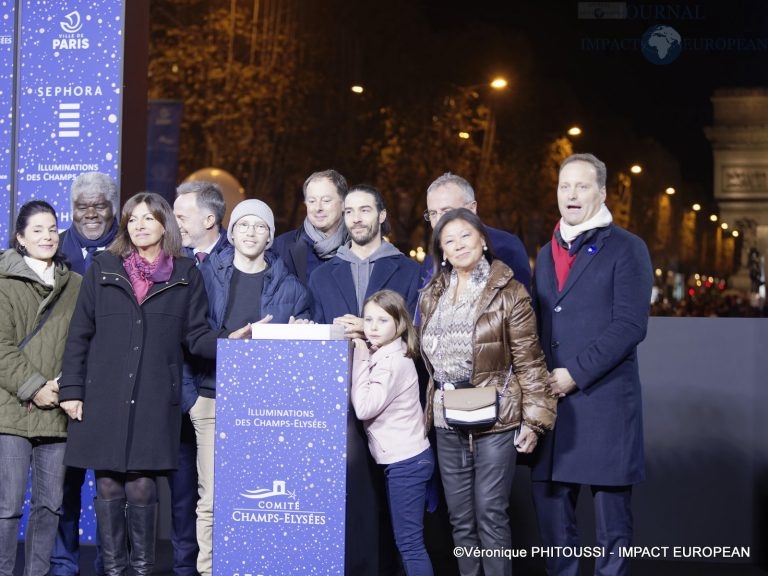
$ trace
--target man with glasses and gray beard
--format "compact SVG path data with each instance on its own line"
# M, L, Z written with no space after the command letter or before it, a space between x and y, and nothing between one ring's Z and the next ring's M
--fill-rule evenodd
M427 209L424 213L424 217L430 224L433 229L443 215L450 210L464 207L477 214L477 203L474 190L469 182L460 176L449 172L442 175L432 182L428 188L426 197ZM485 226L487 234L496 257L512 269L515 279L523 284L530 293L531 287L531 268L526 250L520 239L515 235L505 231ZM431 276L432 266L431 256L427 256L422 266L422 281L424 286Z

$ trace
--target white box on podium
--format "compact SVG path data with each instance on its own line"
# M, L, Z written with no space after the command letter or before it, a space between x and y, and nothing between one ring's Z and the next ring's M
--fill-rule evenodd
M325 324L268 324L252 324L252 339L259 339L284 340L344 340L344 329L341 325Z

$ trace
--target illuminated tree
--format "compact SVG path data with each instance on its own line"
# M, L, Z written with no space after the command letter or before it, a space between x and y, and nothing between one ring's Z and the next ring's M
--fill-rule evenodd
M151 43L149 73L150 97L183 100L183 114L179 172L182 176L205 166L221 167L233 173L248 189L249 195L268 196L286 177L286 157L301 131L302 115L298 113L310 87L295 82L301 49L297 31L297 3L293 0L208 1L196 0L163 0L151 4Z

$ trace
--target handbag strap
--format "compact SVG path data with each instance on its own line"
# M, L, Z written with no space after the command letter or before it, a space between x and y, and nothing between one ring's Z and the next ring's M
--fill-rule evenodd
M32 331L18 344L18 347L21 351L29 342L40 330L50 315L58 299L57 299L45 310L38 323Z

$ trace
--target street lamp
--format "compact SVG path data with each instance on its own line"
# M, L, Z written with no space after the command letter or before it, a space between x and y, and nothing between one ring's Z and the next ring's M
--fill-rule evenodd
M483 196L483 204L490 214L496 214L495 195L491 189L489 181L490 168L493 158L493 151L495 143L496 122L494 101L492 97L487 103L487 117L485 123L483 137L481 145L479 165L477 176L478 184L477 189ZM470 92L473 97L479 98L478 90L485 87L497 92L505 90L509 86L509 82L503 77L496 77L490 83L470 86L459 88L465 92ZM462 134L458 134L462 138L466 138Z
M501 77L496 77L490 82L490 86L493 88L498 90L506 88L508 86L508 82L505 78Z
M581 128L577 126L573 126L567 130L567 134L570 136L579 136L583 133L582 132Z

